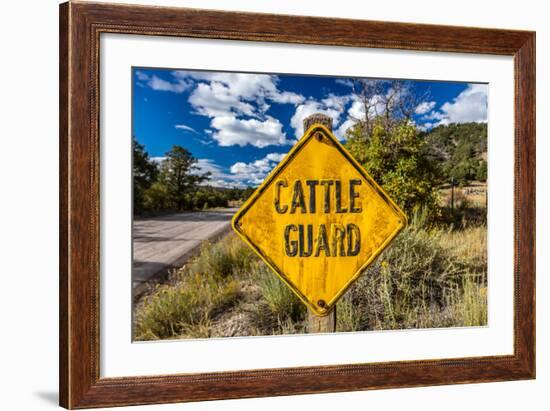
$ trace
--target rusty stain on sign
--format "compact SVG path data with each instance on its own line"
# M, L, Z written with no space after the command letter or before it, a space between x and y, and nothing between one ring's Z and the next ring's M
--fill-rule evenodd
M234 216L232 222L233 228L316 315L327 315L347 289L389 244L406 225L406 216L399 208L346 150L326 127L315 123L296 144Z

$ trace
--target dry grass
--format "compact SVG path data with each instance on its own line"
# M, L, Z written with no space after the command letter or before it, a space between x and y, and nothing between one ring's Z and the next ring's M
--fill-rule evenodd
M351 331L468 326L478 326L487 324L486 243L486 226L469 226L460 229L442 228L427 228L423 216L417 215L410 225L349 290L337 305L337 331ZM215 244L205 243L200 254L173 276L172 284L160 286L137 307L135 318L135 338L139 340L256 335L294 334L307 332L305 324L306 309L299 300L237 236L230 234Z
M160 286L140 307L136 314L135 339L140 340L149 340L173 338L184 335L191 338L208 337L213 318L216 314L231 308L239 297L239 284L234 279L228 280L207 274L191 273L174 286L168 285Z
M255 280L259 286L261 291L261 298L255 307L252 307L253 318L254 324L258 331L257 334L271 335L282 334L291 334L303 332L305 328L304 320L306 313L306 309L303 304L293 293L262 261L258 261L254 274Z

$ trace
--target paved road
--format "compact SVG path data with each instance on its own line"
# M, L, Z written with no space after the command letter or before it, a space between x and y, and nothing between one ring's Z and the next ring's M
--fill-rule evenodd
M172 267L180 266L191 256L196 252L202 242L206 240L212 240L227 232L230 228L230 220L237 209L225 209L213 211L180 213L163 216L135 219L133 227L133 281L135 286L154 277Z

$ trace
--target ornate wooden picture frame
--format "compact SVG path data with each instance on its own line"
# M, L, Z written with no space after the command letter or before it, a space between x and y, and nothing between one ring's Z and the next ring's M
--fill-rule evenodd
M528 379L535 378L535 32L519 31L259 14L210 11L191 9L70 2L60 5L60 329L60 405L69 408L82 408L314 393ZM514 268L514 354L510 355L454 359L426 360L320 366L115 378L100 378L99 269L100 221L99 216L99 61L102 33L183 37L374 48L501 55L513 57L515 78L514 125L515 129Z

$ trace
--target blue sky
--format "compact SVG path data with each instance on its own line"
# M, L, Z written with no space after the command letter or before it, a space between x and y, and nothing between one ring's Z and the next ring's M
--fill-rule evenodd
M197 160L201 170L211 172L212 176L208 183L215 186L236 187L257 186L303 133L302 119L316 112L322 112L333 117L333 128L337 138L345 139L345 130L365 113L363 105L352 92L348 78L293 75L283 75L133 68L133 134L155 161L160 161L173 145L184 146ZM409 92L425 98L415 107L414 121L420 129L429 129L440 124L487 121L487 101L488 85L451 82L409 81Z

